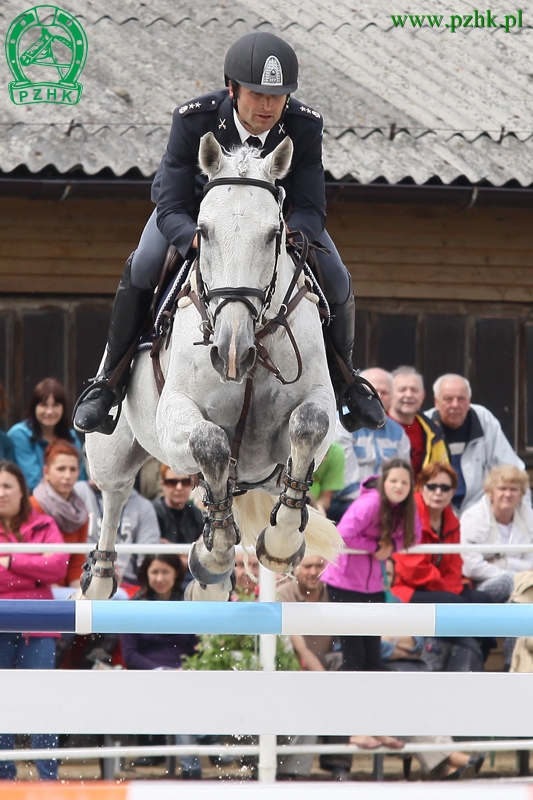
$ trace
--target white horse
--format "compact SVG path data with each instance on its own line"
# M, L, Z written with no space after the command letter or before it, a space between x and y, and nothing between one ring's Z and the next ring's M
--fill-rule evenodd
M273 334L255 337L288 304L286 295L296 270L286 250L285 229L281 209L282 197L274 182L287 174L294 149L288 137L268 156L261 160L259 152L245 144L228 156L210 133L200 140L199 163L211 182L201 205L198 227L201 244L197 268L189 279L197 306L185 295L180 301L166 348L161 349L161 367L166 381L159 395L149 352L139 352L134 359L131 378L120 421L111 436L91 432L87 437L87 452L91 476L103 493L103 518L98 546L90 570L85 573L78 598L107 599L115 590L113 571L115 537L121 513L138 471L150 453L178 474L201 474L206 491L207 520L202 536L194 545L188 562L195 580L189 585L187 599L227 599L240 528L243 546L255 544L260 563L277 572L289 572L307 550L332 560L343 543L332 524L310 508L309 520L306 495L314 465L319 465L332 440L335 420L335 402L328 372L316 296L304 288L303 274L289 292L293 299L298 292L303 299L287 316L290 332L281 324ZM239 419L244 430L235 465L231 449ZM278 464L287 464L282 492L272 479ZM258 346L270 365L278 368L277 376L256 361ZM233 499L233 491L251 486L259 487ZM201 322L197 298L204 304L207 319ZM243 410L247 388L251 393L248 411ZM204 333L207 346L198 345Z

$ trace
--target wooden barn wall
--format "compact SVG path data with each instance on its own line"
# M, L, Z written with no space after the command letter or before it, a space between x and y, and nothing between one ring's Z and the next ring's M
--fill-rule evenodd
M533 209L515 208L456 208L437 206L334 203L328 207L328 228L354 278L354 290L357 297L368 297L519 302L531 302L533 295Z
M74 200L62 202L18 199L2 197L0 201L0 293L75 294L114 294L127 257L136 246L141 232L153 208L149 202L136 201Z
M379 365L391 370L402 363L415 364L425 377L428 388L427 405L431 404L430 383L445 371L458 371L472 380L475 400L489 407L497 415L514 446L533 463L533 264L532 209L456 208L366 204L333 203L329 206L328 228L352 274L358 306L356 352L357 367ZM73 200L61 202L0 198L0 381L7 389L10 405L4 424L8 425L23 417L32 386L48 374L63 381L72 402L97 368L102 353L113 296L127 256L134 249L153 205L137 201Z
M331 203L328 210L328 228L353 276L356 297L494 301L499 302L530 302L533 298L533 209L474 208L470 209L431 206ZM0 198L0 292L62 294L113 294L125 260L134 247L152 208L150 203L137 201L67 200L63 202Z

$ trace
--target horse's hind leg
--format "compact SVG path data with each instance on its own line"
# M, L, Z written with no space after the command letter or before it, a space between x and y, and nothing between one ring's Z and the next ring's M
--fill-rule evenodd
M308 401L297 407L290 416L289 427L291 453L284 482L285 486L270 516L270 524L262 531L257 540L256 549L257 558L263 566L275 572L282 573L288 572L301 561L304 556L306 547L304 531L308 521L307 500L307 491L310 485L314 468L314 457L329 429L329 416L317 403Z
M97 546L93 553L91 562L85 565L80 588L74 596L75 599L101 600L110 598L115 594L117 587L114 566L116 555L115 546L116 536L123 508L128 499L138 471L148 457L147 452L136 441L125 417L121 417L119 424L111 437L96 433L92 433L87 436L87 451L91 477L102 492L103 504L103 512L102 523Z
M206 486L206 495L204 500L208 513L202 536L194 544L189 555L189 568L195 579L202 585L224 583L232 573L235 561L235 545L238 541L238 534L232 511L233 500L229 483L230 448L226 434L219 426L207 421L202 421L194 426L189 438L189 446L194 459L199 466L203 474Z

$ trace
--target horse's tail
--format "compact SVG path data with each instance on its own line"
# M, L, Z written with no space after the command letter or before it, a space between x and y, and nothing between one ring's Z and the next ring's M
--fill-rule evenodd
M234 498L234 510L236 521L241 533L243 547L255 547L256 541L260 533L269 523L270 513L278 498L261 489L256 489L245 494ZM313 508L309 506L309 521L305 530L306 548L306 555L319 555L328 561L335 561L336 557L343 545L343 541L332 522L320 514Z

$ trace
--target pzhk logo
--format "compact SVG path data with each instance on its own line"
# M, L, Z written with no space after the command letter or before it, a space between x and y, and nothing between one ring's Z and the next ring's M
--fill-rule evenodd
M7 33L5 46L7 62L15 80L9 84L10 97L15 104L50 103L74 105L81 99L83 87L77 80L85 65L88 46L86 34L78 20L69 13L54 6L43 5L34 7L20 14L12 23ZM51 75L44 69L56 71L58 77L56 81L39 79Z

